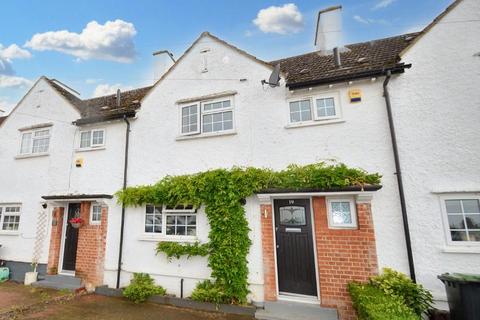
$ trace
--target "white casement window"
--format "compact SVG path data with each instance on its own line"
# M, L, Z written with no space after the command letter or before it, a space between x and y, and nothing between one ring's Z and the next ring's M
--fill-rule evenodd
M20 153L21 155L36 154L47 153L49 148L50 136L50 129L45 129L44 128L35 130L23 132L21 138L21 142Z
M103 206L94 204L91 206L90 219L90 224L95 225L101 224L102 212L102 207Z
M336 93L329 93L331 94L326 94L311 96L289 101L289 120L291 124L311 123L317 121L336 119L341 117L339 101L339 95Z
M480 244L480 196L458 195L446 196L441 198L446 223L447 239L450 244L460 245L465 244Z
M187 104L181 106L181 135L204 134L233 131L234 127L234 113L233 98L222 98L224 99L206 101Z
M80 133L80 149L84 149L101 147L104 146L105 142L105 130L103 129L92 129L94 130L82 131Z
M173 207L165 206L147 205L145 213L145 228L144 230L146 234L160 234L169 237L180 237L185 238L197 236L197 217L196 210L192 205L186 206L179 206Z
M0 205L0 231L18 231L19 227L20 220L21 206L19 205Z
M328 222L329 228L357 228L357 218L355 206L353 199L343 199L331 198L327 200Z

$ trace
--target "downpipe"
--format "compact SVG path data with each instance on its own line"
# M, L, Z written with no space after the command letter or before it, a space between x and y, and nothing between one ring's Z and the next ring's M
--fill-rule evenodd
M395 166L399 195L404 229L407 253L410 275L411 280L416 283L416 277L414 263L408 219L403 183L401 168L398 149L396 135L391 107L390 94L389 96L388 86L391 76L391 71L387 69L386 73L386 77L383 83L383 92L385 100L388 118L389 127L393 151Z
M119 249L119 254L117 270L117 275L116 288L119 289L120 287L121 270L122 266L123 244L124 233L125 215L125 205L126 204L122 203L121 218L120 236ZM130 128L130 123L125 114L123 120L125 121L126 125L125 149L124 162L123 190L125 190L127 186L128 161L129 142Z

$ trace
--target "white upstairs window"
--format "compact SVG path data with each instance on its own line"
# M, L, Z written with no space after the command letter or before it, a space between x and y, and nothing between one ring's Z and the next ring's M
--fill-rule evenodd
M181 135L210 134L226 132L230 132L234 130L234 111L233 98L223 98L221 99L195 102L182 105L180 109L181 113L180 117L181 119Z
M105 142L105 130L103 129L92 129L94 130L82 131L80 133L80 148L82 149L95 148L104 146Z
M47 153L49 149L50 135L50 129L45 129L40 129L22 132L21 140L20 153L21 155L36 154Z
M340 102L338 93L328 93L324 94L320 94L296 99L291 99L289 102L289 118L290 124L297 125L313 123L341 118Z

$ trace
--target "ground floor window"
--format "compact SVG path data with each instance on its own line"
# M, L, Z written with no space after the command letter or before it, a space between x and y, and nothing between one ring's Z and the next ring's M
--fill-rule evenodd
M480 243L480 197L470 197L466 195L464 196L459 195L454 197L449 197L443 198L443 208L445 212L447 222L448 230L447 238L453 243L470 242L475 242Z
M169 236L180 236L195 237L197 234L197 210L192 205L171 207L169 206L147 205L145 209L145 225L144 232L148 234L161 234Z
M327 200L328 222L330 228L357 228L357 223L355 205L353 199L340 199L332 198Z
M0 230L7 231L17 231L19 228L20 219L21 207L20 205L0 205Z
M100 205L93 204L91 210L90 220L90 224L99 224L101 223L102 211L102 206Z

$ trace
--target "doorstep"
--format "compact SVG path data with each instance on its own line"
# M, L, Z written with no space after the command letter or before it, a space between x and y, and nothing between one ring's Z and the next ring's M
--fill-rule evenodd
M77 292L83 289L82 280L76 277L63 275L45 275L44 278L36 282L32 283L32 287L49 288L60 290L69 290L73 292Z
M309 303L278 301L275 302L265 302L264 309L258 309L255 314L255 318L261 320L288 320L292 319L299 320L338 320L337 310L333 308L326 308Z

